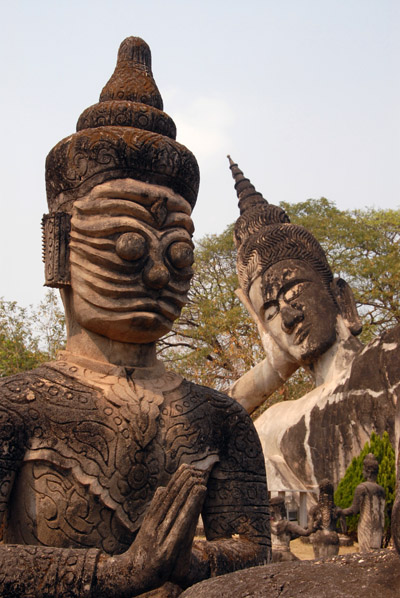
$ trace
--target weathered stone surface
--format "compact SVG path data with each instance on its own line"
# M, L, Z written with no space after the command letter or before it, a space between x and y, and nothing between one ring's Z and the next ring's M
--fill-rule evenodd
M263 598L353 598L358 595L367 598L398 598L400 585L400 559L394 551L382 550L367 554L355 553L323 560L309 561L300 561L267 565L237 572L197 584L183 593L181 598Z
M196 160L188 149L174 142L174 123L162 112L162 100L151 73L150 50L143 40L129 37L121 46L116 71L104 89L99 104L87 110L78 125L79 132L60 142L49 154L46 171L50 215L44 217L44 245L47 285L61 287L67 326L67 345L56 361L0 381L0 595L5 598L128 598L150 592L160 598L175 598L182 589L202 579L268 561L270 554L268 497L261 446L249 416L236 400L167 372L156 356L156 341L170 329L186 301L193 270L193 223L189 215L196 199L199 178ZM207 540L192 542L201 513Z
M388 379L393 379L398 371L398 351L400 339L400 327L396 327L370 343L363 349L353 353L352 358L329 384L323 384L297 401L274 405L260 416L255 424L261 440L266 461L268 479L272 488L289 487L313 487L325 477L331 479L336 487L353 457L359 454L373 431L381 435L386 429L393 444L395 443L395 407L399 394L399 385L388 385Z
M272 562L279 562L299 560L290 550L290 541L300 536L304 537L309 535L313 529L306 529L287 519L285 503L283 497L275 497L270 500L271 518L271 533L272 555Z
M400 488L400 450L398 451L397 470L397 480L396 487L397 489L394 503L392 513L391 529L393 541L396 548L400 555L400 493L398 489ZM397 421L399 425L400 423L399 413L400 409L400 405L398 403L397 407L398 411L398 416Z
M399 398L400 378L399 358L400 327L395 328L363 347L356 337L362 329L351 290L344 280L334 278L323 250L311 233L302 227L290 223L288 216L281 208L268 204L234 163L230 161L241 214L235 225L235 241L238 249L237 268L241 289L238 294L258 325L266 359L232 386L229 393L251 412L300 367L306 368L314 377L316 388L299 400L280 403L266 410L257 420L256 427L261 439L271 489L315 489L324 478L331 479L335 487L354 456L360 452L372 431L382 434L386 429L392 442L397 445L398 432L395 428L395 406Z
M339 536L337 532L338 510L334 503L333 496L333 484L328 480L323 480L319 486L319 495L317 504L310 509L308 516L308 531L313 532L310 536L310 543L312 544L315 558L325 558L331 556L337 555L339 550Z
M369 452L364 459L363 468L363 476L365 481L358 485L355 490L352 505L348 508L341 510L342 517L354 514L360 514L357 530L357 536L360 552L368 552L368 551L381 548L385 522L385 491L383 487L376 483L379 470L379 462L373 454Z

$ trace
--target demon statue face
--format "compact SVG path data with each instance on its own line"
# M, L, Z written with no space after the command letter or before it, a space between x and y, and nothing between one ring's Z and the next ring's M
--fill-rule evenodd
M196 160L189 150L175 141L176 131L173 121L162 110L162 100L151 72L151 57L147 44L137 38L128 38L120 47L116 71L101 93L99 103L86 109L77 122L77 133L58 143L49 154L46 164L47 191L50 214L43 218L46 285L64 288L63 296L69 316L87 330L120 342L151 343L169 331L185 302L192 274L193 248L191 237L194 230L190 215L196 200L199 178Z

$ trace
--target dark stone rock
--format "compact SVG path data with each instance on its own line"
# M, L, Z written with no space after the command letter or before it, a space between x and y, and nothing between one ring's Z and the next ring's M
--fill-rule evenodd
M180 598L332 598L352 598L360 595L364 598L397 598L400 594L400 561L398 556L393 550L381 550L366 554L354 553L324 560L302 561L274 564L244 570L196 584L182 594Z

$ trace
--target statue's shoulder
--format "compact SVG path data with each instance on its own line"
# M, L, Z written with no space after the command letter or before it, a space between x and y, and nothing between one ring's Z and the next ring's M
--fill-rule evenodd
M0 395L4 401L5 400L22 404L31 401L35 399L34 393L34 389L44 384L43 379L46 369L42 366L33 370L20 372L16 374L6 377L0 379Z
M399 324L385 331L380 335L379 335L374 338L367 344L362 352L363 353L372 352L376 347L379 351L388 352L397 352L400 348L400 324Z
M393 343L397 345L397 350L400 346L400 324L399 324L394 327L384 332L380 337L383 343ZM393 347L393 350L395 350L395 347Z
M74 378L73 373L64 373L57 368L54 363L50 362L44 364L33 370L23 372L7 377L0 379L0 394L2 405L19 405L21 410L26 406L31 408L36 405L45 403L47 405L54 403L60 404L64 403L70 405L76 401L84 403L88 402L89 395L93 394L93 390L81 382ZM84 394L86 399L81 399Z
M355 358L352 363L350 380L349 381L351 387L363 388L367 387L373 390L378 391L387 386L393 386L398 382L399 376L399 371L398 364L400 348L400 324L376 337L367 344Z
M191 402L204 404L213 410L222 410L226 415L231 413L247 415L247 413L243 407L234 399L222 392L208 387L191 382L183 378L180 388L180 392Z

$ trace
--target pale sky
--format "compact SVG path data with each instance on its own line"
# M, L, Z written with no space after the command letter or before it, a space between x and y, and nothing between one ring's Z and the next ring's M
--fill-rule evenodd
M271 203L300 201L325 196L341 208L400 208L400 4L399 0L81 0L0 0L2 25L0 38L2 95L0 160L1 176L1 296L25 306L38 303L44 295L40 221L47 209L44 180L44 161L49 150L62 138L74 132L77 119L85 108L98 101L99 92L114 70L119 43L130 34L142 37L151 47L155 79L163 98L165 111L174 119L178 130L177 140L189 147L198 159L201 172L200 194L193 215L197 239L208 233L219 233L238 217L237 202L226 156L228 152Z

